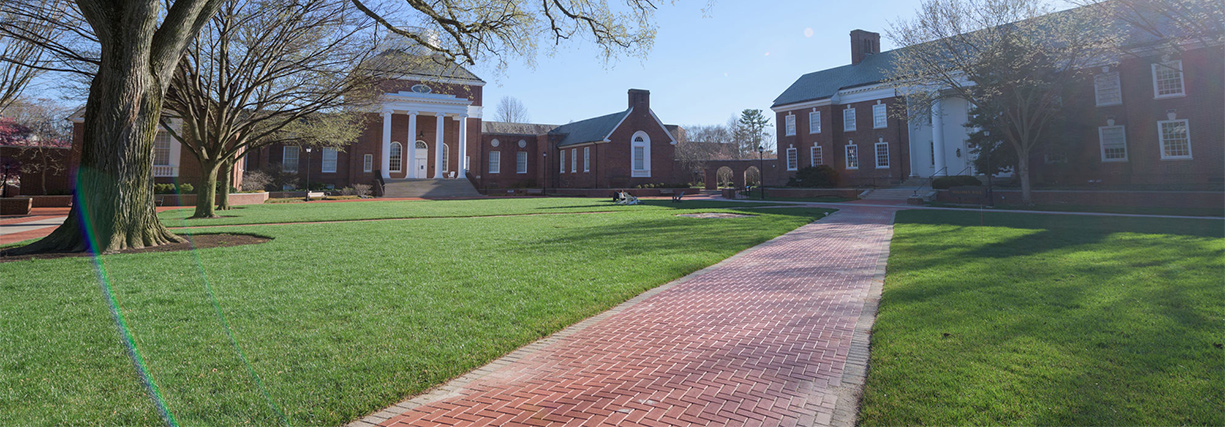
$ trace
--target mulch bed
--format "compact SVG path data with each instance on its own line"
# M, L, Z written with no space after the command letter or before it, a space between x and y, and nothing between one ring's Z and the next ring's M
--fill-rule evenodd
M156 252L168 252L225 247L263 243L273 240L270 238L245 234L222 233L221 234L179 235L189 241L163 245L136 249L130 249L117 252L115 254L122 254ZM51 253L47 253L23 255L9 255L4 251L0 251L0 263L34 259L50 259L70 257L79 257L92 256L91 252Z

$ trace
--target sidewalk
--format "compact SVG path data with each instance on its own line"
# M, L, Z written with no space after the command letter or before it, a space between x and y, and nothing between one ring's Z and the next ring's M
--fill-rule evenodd
M351 424L355 426L498 425L853 425L858 394L862 386L868 356L867 335L874 316L892 232L893 209L865 208L844 205L842 210L687 277L647 292L613 309L525 347L445 385Z

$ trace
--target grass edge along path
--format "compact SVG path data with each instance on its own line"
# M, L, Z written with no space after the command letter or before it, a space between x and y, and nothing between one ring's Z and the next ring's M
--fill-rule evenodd
M617 214L457 219L245 227L235 231L275 237L265 244L185 252L104 256L122 308L175 417L185 425L280 424L229 343L201 280L207 276L236 340L294 425L337 425L396 402L641 293L823 216L824 210L796 208L789 211L753 212L757 217L728 219L677 218L673 209L630 209ZM16 298L0 305L0 351L0 377L15 388L0 391L0 412L15 424L158 424L158 417L123 358L98 298L81 258L25 261L0 265L0 275L20 274L26 281L0 281L0 290ZM412 236L432 236L429 245L411 244Z
M860 409L861 425L1224 425L1225 370L1220 331L1225 329L1225 297L1221 284L1225 277L1225 240L1220 220L1069 216L915 210L898 212L878 317L873 328L870 369Z

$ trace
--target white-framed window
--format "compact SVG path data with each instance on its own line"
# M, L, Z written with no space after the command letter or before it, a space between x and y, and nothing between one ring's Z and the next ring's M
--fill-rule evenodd
M285 146L283 149L282 168L283 172L297 172L299 164L299 147L295 146Z
M786 162L787 170L793 171L798 169L798 150L795 148L788 148L786 151Z
M490 151L488 158L488 174L496 174L500 173L500 151Z
M368 173L372 172L373 164L373 154L365 154L363 157L363 172Z
M1158 121L1158 130L1161 148L1161 159L1192 159L1192 153L1190 144L1188 120L1183 119L1179 120Z
M337 166L338 152L337 148L327 147L322 148L321 173L335 173Z
M166 131L159 131L155 137L153 153L153 166L171 166L171 137Z
M1099 139L1101 155L1102 162L1126 162L1128 158L1126 144L1125 130L1124 126L1109 126L1099 127Z
M571 173L577 173L577 163L578 159L577 148L573 148L571 151L571 160L570 169Z
M814 145L813 147L810 147L810 166L815 166L823 164L823 156L822 147L818 145Z
M845 146L845 151L846 163L847 169L859 169L859 162L857 148L856 144L849 144Z
M1160 98L1181 96L1185 95L1184 88L1182 60L1171 60L1152 64L1154 93L1156 98Z
M873 112L873 127L876 129L886 128L888 123L887 120L887 112L885 104L876 104L872 106Z
M516 155L516 173L521 174L527 174L527 169L528 153L524 151L519 151Z
M815 110L809 113L809 134L821 133L821 128L820 111L815 111Z
M402 154L403 150L402 145L398 142L392 142L390 147L389 154L390 158L389 165L389 172L402 172L402 163L403 165Z
M875 144L875 165L877 169L885 169L890 167L890 160L888 143L883 141Z
M794 114L788 114L785 118L785 130L787 136L792 136L796 134L796 120Z
M449 172L449 149L448 145L444 143L442 146L442 168L443 172Z
M1100 73L1094 77L1095 97L1097 106L1117 105L1122 103L1122 97L1120 77L1117 71Z
M856 131L856 117L855 108L848 108L844 110L843 109L844 128L845 131Z
M583 172L590 172L590 147L584 147L583 154Z
M650 138L644 131L638 131L631 137L631 158L632 164L631 177L651 177Z
M566 167L566 151L563 149L559 151L559 173L565 173Z

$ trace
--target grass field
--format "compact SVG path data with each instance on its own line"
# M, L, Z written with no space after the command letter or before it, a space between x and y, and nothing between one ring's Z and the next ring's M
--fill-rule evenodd
M1217 208L1192 208L1152 206L1093 206L1071 205L1035 205L1031 206L1013 205L996 205L993 209L1013 210L1072 212L1116 213L1125 214L1158 215L1225 217L1225 207ZM971 209L981 209L976 205L972 206L966 205L951 204L940 202L929 202L927 206L940 207L947 207Z
M871 365L860 415L863 425L1225 425L1225 334L1225 228L1220 220L1114 218L965 212L899 211L882 299L872 338Z
M217 232L257 234L273 238L269 243L192 251L101 256L99 260L138 346L172 413L182 425L280 425L282 411L291 425L339 425L413 395L647 290L699 269L823 216L824 210L791 208L754 211L755 217L728 219L676 218L678 211L666 206L618 206L579 198L474 202L351 203L253 206L233 211L240 216L222 220L255 222L430 215L442 218L320 224L266 225L192 230L200 234ZM0 425L158 425L159 417L126 355L105 301L98 272L89 257L0 263ZM238 355L208 294L211 289L238 345L265 386L267 397ZM468 218L454 216L587 210L613 213Z

